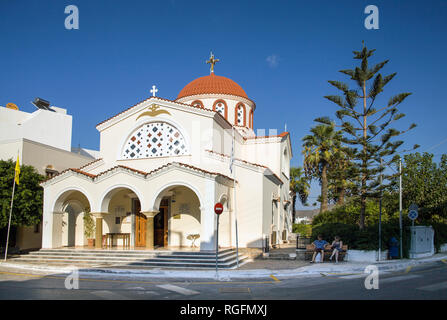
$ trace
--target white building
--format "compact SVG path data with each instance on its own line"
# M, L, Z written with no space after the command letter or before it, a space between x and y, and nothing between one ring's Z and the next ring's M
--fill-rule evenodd
M191 246L191 235L201 235L197 242L202 250L214 250L216 219L214 208L216 202L224 203L224 212L220 215L219 232L219 246L224 247L236 247L236 218L238 225L238 238L240 248L263 248L263 237L269 237L273 244L281 243L291 231L291 211L289 191L289 172L292 153L289 133L285 132L278 135L256 136L253 130L254 115L256 106L239 85L226 77L219 76L212 74L194 80L183 88L174 102L154 96L136 104L100 123L96 127L100 133L99 159L85 166L66 170L44 182L43 248L56 248L64 246L87 246L87 238L84 234L83 217L87 208L96 218L96 247L101 248L105 234L130 234L130 247L167 247L174 248ZM230 171L230 165L234 135L234 153L233 172ZM122 239L117 239L117 245L122 245Z
M95 155L95 151L82 149L78 152L71 152L72 117L63 108L51 107L54 111L42 110L37 110L32 113L21 111L13 104L8 104L7 107L0 107L0 160L6 160L11 159L15 162L19 154L20 164L33 166L40 174L50 177L70 167L78 167L92 161ZM35 226L18 227L15 236L15 247L23 250L41 248L42 233L40 224Z

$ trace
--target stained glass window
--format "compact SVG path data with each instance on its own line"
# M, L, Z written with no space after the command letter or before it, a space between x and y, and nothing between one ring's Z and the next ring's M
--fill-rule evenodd
M167 123L163 122L152 122L144 125L135 131L133 133L125 144L122 154L122 159L135 159L156 157L169 156L184 155L188 153L184 137L178 129Z
M219 112L221 115L225 117L225 104L222 102L217 102L215 106L215 111Z
M244 122L244 107L242 105L238 105L236 110L237 114L237 125L241 126L245 125Z

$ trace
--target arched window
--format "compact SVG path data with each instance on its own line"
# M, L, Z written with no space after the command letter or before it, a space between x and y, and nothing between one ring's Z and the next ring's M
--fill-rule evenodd
M227 118L227 113L228 113L227 109L227 105L225 101L223 100L216 100L213 106L213 110L220 113L223 117L224 116L226 120Z
M246 112L245 105L241 103L238 103L235 110L235 124L239 126L246 126Z
M173 126L165 122L152 122L143 125L133 132L125 144L121 155L122 159L136 159L156 157L186 155L188 151L185 139L181 132Z
M204 108L204 107L203 103L199 100L196 100L192 102L191 105L196 107L203 108Z
M249 126L252 130L253 128L253 109L251 109L249 115Z

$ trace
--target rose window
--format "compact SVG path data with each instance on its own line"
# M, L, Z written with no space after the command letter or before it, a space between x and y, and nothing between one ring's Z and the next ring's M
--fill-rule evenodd
M165 122L153 122L144 125L135 131L127 141L125 144L122 154L122 159L135 159L156 157L169 156L184 155L188 153L184 137L178 129Z

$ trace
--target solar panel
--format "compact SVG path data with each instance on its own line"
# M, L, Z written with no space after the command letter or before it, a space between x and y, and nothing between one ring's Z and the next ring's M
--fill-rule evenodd
M50 108L50 102L41 98L37 97L36 97L32 103L35 106L39 109L44 110L55 112L54 110Z

